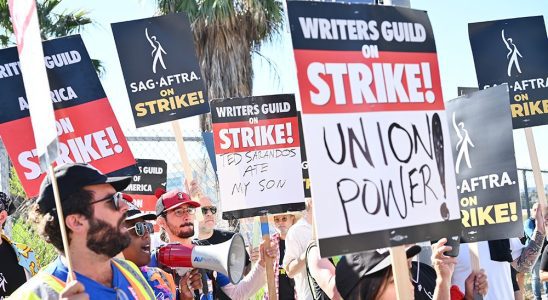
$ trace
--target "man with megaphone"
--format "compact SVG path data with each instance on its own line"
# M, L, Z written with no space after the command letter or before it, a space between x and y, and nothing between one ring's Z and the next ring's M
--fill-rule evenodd
M265 268L265 256L275 257L277 249L272 248L267 251L262 246L260 260L242 280L245 258L245 247L242 236L236 233L229 241L221 244L206 246L195 246L193 241L195 216L196 208L200 207L200 203L192 200L189 195L178 190L173 190L165 193L158 198L156 205L157 224L165 231L170 243L161 247L158 251L153 253L150 266L159 266L170 271L178 279L179 275L175 268L187 267L194 268L204 268L215 271L215 278L210 278L232 299L247 299L257 292L266 283ZM216 295L207 290L207 284L204 289L208 299L216 299Z
M122 251L124 259L131 261L138 266L154 292L156 300L190 300L194 299L193 290L202 288L201 276L197 269L187 273L181 279L176 286L172 275L167 273L161 269L147 266L151 260L151 239L150 235L154 232L153 224L146 221L152 221L157 219L156 214L142 212L133 202L133 198L127 194L122 194L129 208L126 214L126 218L124 224L131 237L131 241L128 247ZM177 285L179 288L178 298L176 290Z

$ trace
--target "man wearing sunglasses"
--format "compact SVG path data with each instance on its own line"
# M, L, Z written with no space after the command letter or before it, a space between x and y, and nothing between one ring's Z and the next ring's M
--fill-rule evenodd
M230 231L222 230L216 228L217 212L217 207L214 205L209 197L203 193L196 180L193 180L190 185L190 190L192 194L200 200L201 207L200 207L203 219L198 222L199 226L198 243L202 245L213 245L225 242L231 239L235 233ZM221 287L216 282L212 282L212 285L216 299L223 300L230 300L231 298L222 291ZM246 266L244 270L244 274L248 274L251 270L251 262L248 254L246 251L245 256ZM208 277L213 277L210 273Z
M72 163L58 166L54 170L59 192L68 238L68 246L75 279L65 286L65 282L69 276L67 267L53 192L52 184L48 175L42 182L39 195L28 216L37 226L37 232L49 243L53 244L59 253L59 257L43 269L29 281L12 294L12 299L53 299L74 297L80 299L155 299L153 291L140 271L131 261L113 258L130 244L131 238L124 224L128 207L119 191L124 190L131 181L131 177L107 177L89 165Z
M130 195L124 194L124 198L128 203L129 208L127 212L127 216L124 223L130 235L131 239L130 245L123 251L124 258L133 262L138 266L150 285L153 289L157 300L167 300L176 299L176 287L172 275L165 272L159 268L151 267L146 266L151 262L151 240L150 236L154 231L153 224L146 221L151 221L156 220L156 215L152 213L144 213L139 210L137 206L132 203L133 200ZM194 270L182 277L179 286L179 296L178 300L194 300L193 289L202 289L201 276L197 271L199 270Z

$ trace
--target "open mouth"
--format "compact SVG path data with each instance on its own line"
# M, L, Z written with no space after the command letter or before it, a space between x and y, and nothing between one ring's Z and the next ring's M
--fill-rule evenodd
M150 254L150 244L148 244L142 247L141 248L142 251L148 254Z

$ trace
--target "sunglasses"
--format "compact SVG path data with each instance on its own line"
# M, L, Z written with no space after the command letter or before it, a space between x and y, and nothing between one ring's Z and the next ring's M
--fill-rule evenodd
M129 228L127 228L128 231L134 229L137 235L137 236L142 237L147 231L150 235L151 234L154 232L153 224L152 224L148 222L136 222L135 225Z
M274 222L276 223L283 222L287 222L289 218L288 216L284 216L280 217L274 217Z
M210 207L201 207L202 214L206 215L208 211L212 211L211 212L213 215L217 213L217 207L212 206Z
M118 210L120 209L120 204L122 199L123 201L123 194L120 192L118 192L114 194L105 198L97 200L90 202L90 206L91 205L102 202L112 200L114 204L115 209Z

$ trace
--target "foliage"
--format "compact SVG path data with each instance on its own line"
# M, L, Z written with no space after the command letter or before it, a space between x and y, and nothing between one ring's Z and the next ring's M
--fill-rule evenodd
M23 189L20 181L13 167L11 167L10 171L9 188L9 192L15 203L18 208L16 212L10 216L13 225L11 230L10 237L13 241L25 244L33 249L42 266L52 261L57 255L55 248L51 245L42 240L36 231L32 227L28 221L27 214L27 210L31 203L31 200L26 199L26 195Z
M176 12L186 12L189 16L193 31L195 45L203 77L206 83L209 99L251 96L252 92L253 69L252 64L252 53L258 51L262 43L271 39L281 28L283 23L282 2L273 0L155 0L161 15ZM201 118L201 130L211 130L209 118Z
M42 267L48 264L57 257L58 254L56 250L52 245L45 242L32 227L26 222L26 218L20 215L15 221L11 233L11 238L16 242L25 244L31 248L35 253Z
M93 24L94 21L88 17L89 12L84 10L65 10L58 12L58 8L63 0L39 0L36 7L40 26L42 40L48 40L54 38L75 34L81 32L83 26ZM7 0L0 0L0 47L14 46L15 44L13 29L11 22ZM104 65L98 60L92 60L96 70L100 76L104 71Z
M25 197L25 193L14 167L13 166L10 168L9 187L9 194L13 197L19 197L23 198Z

